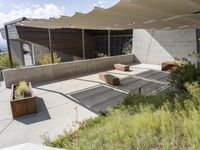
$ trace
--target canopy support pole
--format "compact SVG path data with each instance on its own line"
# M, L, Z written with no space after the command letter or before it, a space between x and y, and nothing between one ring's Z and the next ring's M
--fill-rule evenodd
M132 30L132 47L131 54L134 54L134 39L133 41L134 33L134 27Z
M85 48L85 32L83 28L82 30L82 48L83 54L83 58L86 59Z
M8 31L8 27L7 26L9 25L6 25L4 26L5 30L6 38L7 44L8 54L10 63L10 67L13 68L13 63L11 51L10 44L9 35Z
M34 46L32 42L31 45L32 57L33 65L36 65L35 57Z
M111 56L110 45L110 30L108 30L108 56Z
M8 29L8 25L12 25L18 22L20 22L26 20L28 20L24 17L22 18L21 18L14 20L10 22L5 23L4 25L6 38L7 44L8 54L10 63L10 67L13 68L13 63L11 51L10 43Z
M23 46L23 42L20 41L20 45L21 53L22 60L20 61L22 61L22 65L24 65L25 67L26 63L25 65L25 60L24 56L25 58L24 53Z
M200 29L196 29L196 33L197 47L197 54L200 54ZM200 62L197 61L197 66L199 70L200 67Z
M49 49L51 56L51 62L53 65L54 61L53 55L52 42L51 33L51 29L49 27L48 31L49 45Z

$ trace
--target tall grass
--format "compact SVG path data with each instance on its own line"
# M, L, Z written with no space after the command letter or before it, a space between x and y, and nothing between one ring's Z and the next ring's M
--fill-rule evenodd
M27 83L28 82L22 81L20 81L18 86L16 86L15 95L15 100L22 99L26 97L24 96L29 96L31 92L29 87Z
M50 61L52 61L50 52L49 54L44 54L39 57L39 62L37 62L41 65L50 64L53 63ZM53 55L54 63L61 63L61 57L58 56L57 53L54 52Z
M169 95L171 94L146 97L139 95L130 94L121 105L114 109L108 111L107 115L88 120L80 124L80 128L76 131L66 132L51 141L46 139L45 144L55 147L78 150L119 150L117 149L124 150L130 149L141 150L155 150L159 149L168 150L173 150L196 149L200 148L200 98L200 86L196 83L186 84L187 94ZM149 102L154 98L154 101Z
M3 53L5 54L0 54L0 69L9 68L10 68L10 62L9 58L8 53ZM19 66L19 63L15 57L12 58L13 60L12 59L13 63L13 67L15 67Z

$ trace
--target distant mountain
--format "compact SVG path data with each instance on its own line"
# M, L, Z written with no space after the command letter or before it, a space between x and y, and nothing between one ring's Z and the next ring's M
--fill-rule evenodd
M6 41L5 40L1 40L0 38L0 49L4 49L8 46L6 46Z
M0 49L5 49L6 47L6 40L3 39L0 33Z

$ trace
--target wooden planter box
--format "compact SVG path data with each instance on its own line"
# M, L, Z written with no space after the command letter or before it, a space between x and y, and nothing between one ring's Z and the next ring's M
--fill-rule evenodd
M34 95L33 94L32 87L30 82L26 83L28 84L31 92L31 96L29 97L24 98L22 99L16 100L14 99L14 95L16 87L19 84L14 84L12 85L11 94L11 98L10 102L13 118L14 118L27 115L34 113L36 113L37 112L36 107L36 99Z
M163 64L162 62L162 71L167 71L171 73L175 73L177 71L178 65L174 64L172 64L164 62Z

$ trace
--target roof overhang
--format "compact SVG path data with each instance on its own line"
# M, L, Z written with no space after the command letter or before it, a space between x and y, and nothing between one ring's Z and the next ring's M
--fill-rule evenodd
M131 29L135 28L144 29L171 29L194 28L198 28L200 24L200 0L120 0L116 5L112 7L107 9L95 7L91 12L87 13L77 13L71 17L67 16L62 16L56 19L55 18L51 19L29 19L25 21L21 22L21 25L25 26L41 28L68 28L91 29L108 29L112 30L125 29Z

